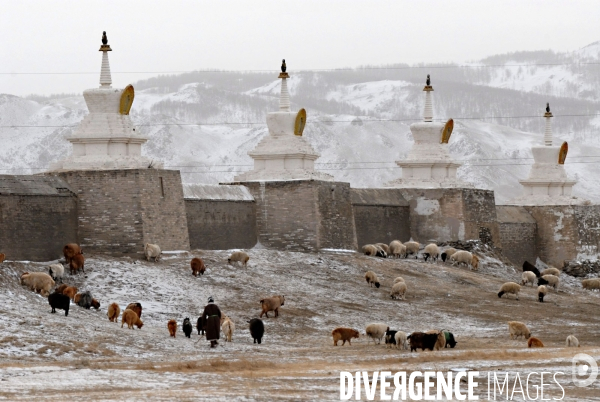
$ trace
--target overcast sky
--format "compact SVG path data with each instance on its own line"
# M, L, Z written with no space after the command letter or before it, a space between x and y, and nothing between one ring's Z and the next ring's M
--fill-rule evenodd
M571 51L600 40L600 1L552 0L537 1L517 0L416 0L410 1L344 0L246 1L106 0L100 1L0 0L0 31L2 39L0 66L0 76L0 92L18 95L79 92L98 85L101 56L99 49L102 31L106 29L112 50L110 58L114 86L119 87L156 74L139 74L145 72L189 71L199 69L256 70L278 70L281 58L287 58L288 70L348 67L371 64L465 61L477 60L486 56L520 50L542 50ZM57 73L90 72L94 74L46 75L22 75L13 73Z

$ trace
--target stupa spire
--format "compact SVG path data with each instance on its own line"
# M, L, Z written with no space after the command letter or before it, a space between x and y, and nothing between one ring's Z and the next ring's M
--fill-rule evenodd
M431 85L430 74L427 75L426 85L423 90L426 92L425 104L424 107L423 118L425 122L432 122L433 118L433 114L432 99L431 92L433 91L433 87Z
M544 145L547 146L552 146L553 144L553 136L552 132L551 119L553 116L550 110L549 103L547 103L546 110L544 116L546 120L545 130L544 137Z
M286 71L287 67L286 66L285 59L282 59L281 72L278 78L282 79L280 98L280 106L279 110L281 111L290 112L290 98L288 89L287 84L287 78L289 78L289 74Z
M99 50L103 52L102 59L101 69L100 80L101 87L111 87L112 81L109 62L108 55L107 51L112 51L108 42L106 34L104 30L102 38L102 44Z

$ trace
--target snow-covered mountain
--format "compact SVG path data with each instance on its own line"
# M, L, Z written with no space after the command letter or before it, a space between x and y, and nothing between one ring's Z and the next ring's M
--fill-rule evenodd
M455 129L450 142L451 154L464 164L458 172L461 179L496 191L497 202L501 203L521 194L519 180L527 177L532 158L530 146L542 143L544 124L542 117L546 102L550 102L554 115L553 124L556 142L569 141L569 155L565 166L569 175L580 181L574 188L574 195L600 202L600 115L600 41L573 52L555 53L550 51L522 52L493 56L480 61L458 65L415 66L399 65L360 69L295 73L291 67L289 85L293 110L304 107L309 115L305 135L321 155L316 167L356 187L376 187L400 176L401 170L393 162L405 156L413 143L408 125L421 119L424 77L431 73L434 89L434 115L441 120L455 118ZM266 133L265 114L278 109L279 81L276 73L196 72L171 76L161 76L134 83L136 94L131 116L139 131L150 138L143 151L150 158L163 161L166 167L180 169L187 183L214 183L231 181L237 172L251 169L252 160L246 155ZM70 145L64 138L87 113L83 96L27 97L0 95L0 135L4 151L0 155L0 173L27 173L43 171L49 163L70 153Z

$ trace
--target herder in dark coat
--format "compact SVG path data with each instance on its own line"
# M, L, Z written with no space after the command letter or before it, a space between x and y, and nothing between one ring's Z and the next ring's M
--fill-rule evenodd
M218 343L218 339L220 339L220 326L221 312L218 306L214 304L214 300L212 297L208 297L208 304L206 306L202 315L206 326L205 330L206 335L206 339L211 342L211 348L215 348Z

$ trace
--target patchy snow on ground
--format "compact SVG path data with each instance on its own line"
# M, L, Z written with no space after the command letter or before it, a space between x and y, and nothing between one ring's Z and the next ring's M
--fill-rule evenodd
M49 263L3 262L0 274L0 385L0 399L19 400L43 396L51 401L85 397L92 400L318 400L339 398L339 370L421 370L430 366L440 371L462 366L482 371L504 369L527 371L549 366L548 356L553 356L552 366L568 368L573 354L563 346L567 335L576 334L583 346L580 351L600 357L597 310L600 305L600 294L583 291L579 281L562 275L558 292L551 290L543 303L537 302L536 287L523 287L519 301L510 296L499 299L496 292L504 281L520 281L521 272L490 248L476 244L475 252L482 258L478 272L440 262L430 263L414 259L398 260L373 258L345 250L326 250L317 254L268 250L260 247L247 250L250 260L247 267L226 264L231 250L168 253L157 263L134 259L87 255L85 274L67 275L64 282L90 292L101 302L100 310L86 310L72 304L67 318L61 310L51 315L47 299L18 284L21 272L45 271ZM369 343L364 336L343 347L332 347L331 330L339 326L354 327L364 334L364 327L371 322L386 322L391 328L410 332L444 328L453 331L459 346L444 351L411 353ZM232 343L223 342L213 351L195 329L191 339L185 338L180 325L186 316L195 323L210 295L236 325ZM287 298L278 318L264 316L265 336L261 345L253 344L246 321L261 314L259 299L280 294ZM107 320L106 310L113 301L123 308L132 301L142 303L144 328L129 330ZM509 340L506 322L510 320L525 321L535 336L543 340L549 350L528 352L524 340ZM390 299L389 291L396 276L403 276L408 286L406 301ZM192 277L189 262L193 256L201 257L208 268L204 275ZM382 285L379 289L367 285L363 275L370 269L376 272ZM168 337L167 322L174 318L179 324L177 338Z

